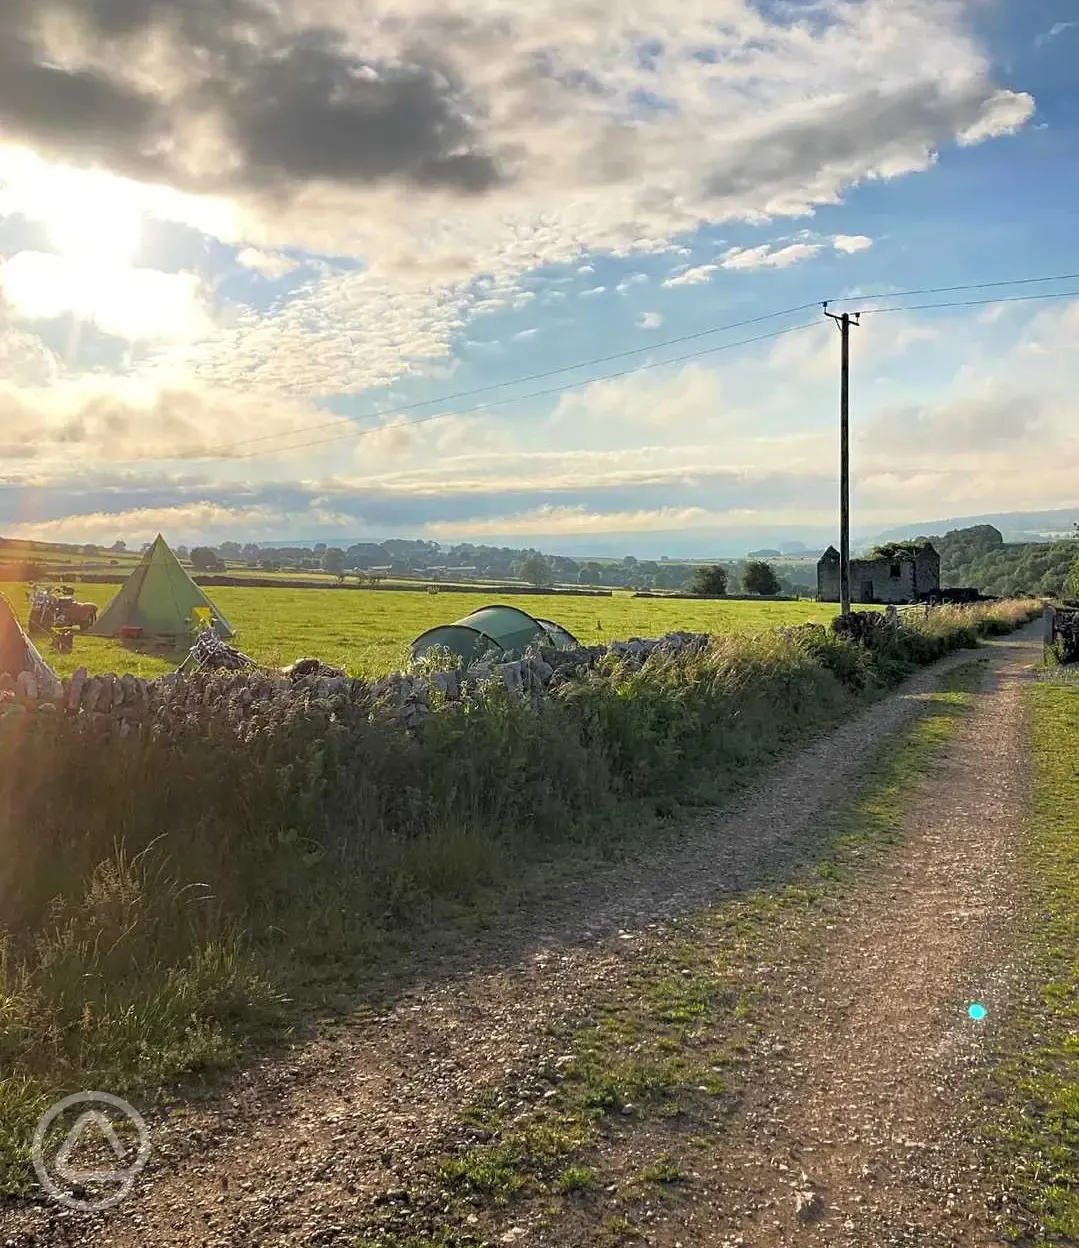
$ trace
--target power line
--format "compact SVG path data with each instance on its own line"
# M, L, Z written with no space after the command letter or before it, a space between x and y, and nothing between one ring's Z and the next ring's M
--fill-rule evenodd
M573 388L621 378L651 369L684 362L697 358L815 328L820 322L814 321L734 342L702 349L665 360L648 362L629 368L548 388L523 395L499 399L459 411L442 412L392 427L399 429L407 429L455 416L470 415L510 403L520 402L562 393ZM286 447L277 447L244 455L229 457L234 460L241 460L281 454L354 438L361 438L385 432L385 425L350 432Z
M899 305L880 308L868 308L860 310L865 314L885 313L959 307L982 306L1018 302L1066 298L1079 298L1079 290L1070 291L999 297L980 300L969 300L938 302L929 304Z
M717 334L797 313L818 306L818 300L767 314L650 343L646 345L472 389L366 414L378 418L405 414L436 404L452 402L516 385L523 385L567 372L587 368ZM217 453L344 425L354 426L355 419L343 417L324 422L298 427L294 430L210 446L197 454L176 458L195 460L221 457ZM926 294L947 293L1058 281L1079 280L1079 274L1062 274L933 288L924 288L881 294L878 298L903 298ZM858 297L852 296L827 301L831 303L849 302ZM230 456L227 458L250 458L254 456Z
M404 414L427 406L452 402L497 390L509 386L526 384L563 373L584 369L680 344L716 334L795 314L819 306L814 301L778 311L711 328L650 343L646 345L504 381L492 383L473 389L444 395L398 407L367 413L368 416L383 417ZM271 434L210 447L196 455L181 457L195 459L214 457L216 452L333 427L343 424L354 425L353 419L343 417L322 423L300 427L290 432Z
M1023 285L1079 280L1079 273L1066 274L1014 279L932 288L921 288L903 291L885 292L876 296L852 296L829 300L828 303L850 302L857 298L900 298L921 295L949 293Z

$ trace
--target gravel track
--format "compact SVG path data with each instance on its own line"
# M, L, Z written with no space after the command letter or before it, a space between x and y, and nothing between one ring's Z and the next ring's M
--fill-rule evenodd
M772 1057L751 1081L736 1129L727 1135L691 1210L672 1215L649 1243L773 1248L806 1242L817 1248L987 1248L1004 1244L995 1229L1001 1192L982 1168L976 1141L985 1110L986 1039L1017 975L1012 928L1020 895L1016 862L1028 791L1028 740L1022 693L1041 648L1029 632L998 646L975 708L949 745L945 768L915 796L902 846L863 881L840 915L828 918L833 931L812 974L789 977L773 1006L763 1050ZM970 1020L967 1007L977 1002L989 1010L985 1023Z
M80 1215L36 1205L0 1209L0 1242L18 1248L58 1245L253 1246L346 1245L360 1216L397 1189L477 1094L554 1057L549 1026L587 1013L590 997L625 974L627 946L661 939L664 921L779 874L798 859L799 837L842 796L876 746L911 722L943 671L973 657L964 651L934 666L775 770L731 809L699 818L676 840L565 889L560 897L507 920L461 955L449 954L426 964L429 982L413 984L383 1013L335 1028L239 1073L218 1099L152 1121L153 1158L131 1197L105 1215ZM752 1098L712 1185L726 1208L701 1203L686 1243L786 1244L794 1222L765 1199L732 1214L731 1192L770 1191L795 1206L775 1157L808 1158L825 1210L813 1236L819 1244L989 1244L995 1239L949 1238L979 1204L976 1177L963 1170L962 1132L942 1136L935 1124L959 1119L964 1073L977 1058L976 1034L954 1008L965 993L995 1007L994 975L1001 974L999 937L1009 918L1012 838L1022 806L1023 743L1017 703L1021 671L1036 656L1033 629L992 646L994 682L954 749L949 773L919 807L902 865L836 933L811 1010L800 1000L785 1002L775 1027L799 1053L797 1077L778 1079ZM957 1198L948 1217L927 1214L924 1193L944 1177ZM896 1238L906 1219L925 1229ZM769 1147L757 1144L767 1126Z

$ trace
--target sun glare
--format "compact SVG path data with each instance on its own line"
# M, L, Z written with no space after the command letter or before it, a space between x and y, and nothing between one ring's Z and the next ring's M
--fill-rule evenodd
M125 193L125 188L114 180L102 178L81 189L81 195L72 199L56 197L43 204L40 211L50 244L63 255L86 264L107 267L130 264L138 251L142 235L143 212Z
M141 241L144 216L144 191L136 184L103 172L52 164L24 151L7 149L0 164L0 208L17 212L43 225L50 247L71 260L110 267L128 264L134 259Z

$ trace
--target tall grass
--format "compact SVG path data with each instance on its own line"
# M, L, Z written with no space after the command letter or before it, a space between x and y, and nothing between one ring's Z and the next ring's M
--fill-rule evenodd
M222 733L210 710L181 740L164 743L148 736L108 743L61 716L38 713L0 717L0 1147L0 1188L26 1182L25 1154L36 1114L49 1095L94 1085L146 1096L181 1075L233 1061L252 1032L341 987L341 978L438 920L519 886L522 874L547 859L603 855L684 799L713 800L769 759L842 717L917 664L1027 618L1026 605L938 612L895 633L875 649L841 640L818 625L752 636L719 637L699 653L657 654L642 665L608 658L534 707L517 703L495 682L434 712L417 737L375 707L305 704L300 713L272 716L244 741Z

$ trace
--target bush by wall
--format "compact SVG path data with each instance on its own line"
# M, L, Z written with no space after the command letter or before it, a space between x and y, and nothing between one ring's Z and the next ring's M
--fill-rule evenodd
M857 640L814 625L750 637L690 637L598 647L561 656L549 651L489 670L395 676L374 684L315 672L298 680L245 673L92 684L66 688L68 712L9 708L0 718L0 1104L0 1189L24 1183L26 1150L37 1113L55 1093L92 1085L143 1095L181 1074L234 1060L246 1036L322 993L340 991L342 978L433 921L513 887L527 867L559 855L602 856L680 799L714 800L755 768L835 721L921 663L1030 618L1030 603L938 610L899 629L867 625Z

